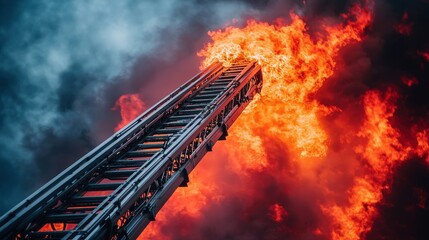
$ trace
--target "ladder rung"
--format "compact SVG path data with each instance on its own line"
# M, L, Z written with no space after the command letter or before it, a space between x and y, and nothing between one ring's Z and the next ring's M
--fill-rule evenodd
M51 214L44 217L44 221L47 222L52 222L73 223L77 223L89 215L86 213L71 213L67 214Z
M187 104L183 105L180 111L180 112L187 111L199 111L195 113L199 113L200 112L204 109L205 105L201 106L193 104Z
M194 99L189 102L191 103L202 103L206 104L210 103L213 99Z
M166 127L182 127L187 125L190 121L182 120L178 120L180 121L175 121L167 122L163 123L163 126Z
M106 170L108 171L104 171L104 176L107 178L119 178L128 177L132 175L135 171L136 170Z
M113 163L108 166L114 168L129 167L139 167L145 164L149 159L147 160L117 160L113 162Z
M196 96L194 97L197 98L209 98L207 97L214 98L216 97L220 94L214 93L212 93L202 94L201 93Z
M206 98L204 99L210 98L212 99L218 96L220 94L200 94L198 95L197 95L193 98L195 99L199 99Z
M187 107L192 108L201 108L203 109L209 105L204 103L194 104L189 104L188 102L188 104L183 107L185 108L189 108Z
M233 73L237 74L241 72L243 70L241 69L230 69L224 72L225 73Z
M244 68L250 63L248 62L239 62L232 64L233 65L229 68L240 68L238 67Z
M235 76L227 75L222 75L217 78L219 79L230 79L231 80L235 78Z
M90 191L107 190L114 190L120 186L122 184L120 183L102 183L98 184L89 184L86 186L86 190Z
M181 130L183 129L181 128L162 128L155 130L155 134L174 134L180 131Z
M170 116L169 119L177 120L190 119L194 118L196 115L172 115L174 116Z
M196 115L200 113L201 111L202 113L202 109L181 109L183 110L179 110L178 114L183 115Z
M225 82L221 82L215 81L215 82L209 85L209 87L212 86L221 86L226 87L230 82L231 81Z
M209 86L205 89L207 90L218 89L222 90L226 89L226 86Z
M100 203L106 199L106 197L104 196L80 196L76 197L72 197L69 204L72 206L86 206L91 205L91 206L100 204Z
M126 153L127 157L151 157L156 153L159 151L130 151Z
M229 83L232 81L228 79L218 79L214 81L216 82Z
M150 142L157 142L166 141L171 137L169 136L146 136L144 139L145 141Z
M199 93L202 94L214 94L212 93L218 94L222 92L224 90L222 89L216 89L212 90L204 90Z
M143 144L138 144L138 146L140 149L144 149L159 148L163 148L164 146L165 145L160 143L158 144L145 143Z
M157 150L142 149L144 150L139 150L137 151L143 152L147 154L152 156L153 155L159 152L161 150L155 149Z
M53 209L49 210L50 213L79 213L92 212L94 210L94 206L86 206L88 207L82 206L78 206L80 207L69 207L65 208Z

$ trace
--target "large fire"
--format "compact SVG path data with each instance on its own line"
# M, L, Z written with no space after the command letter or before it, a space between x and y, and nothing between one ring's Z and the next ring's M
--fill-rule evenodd
M357 135L367 140L366 144L357 146L356 151L363 158L365 171L354 179L351 187L348 191L348 204L345 206L334 205L325 207L326 214L331 215L335 228L332 235L333 239L361 239L362 235L370 230L373 219L377 216L376 204L382 200L382 191L389 188L389 182L395 162L405 160L411 149L403 146L399 140L400 135L397 130L392 127L388 119L393 116L395 109L393 99L395 99L395 94L389 90L382 98L381 93L374 91L370 91L365 94L363 104L364 102L365 119L363 125Z
M343 109L336 106L326 106L316 99L318 92L334 73L338 53L345 46L358 43L365 37L365 29L370 26L373 18L373 3L367 1L364 6L354 5L343 17L342 22L323 26L318 34L309 34L305 21L295 13L291 13L291 22L287 24L282 21L272 24L250 20L244 28L231 27L208 33L213 40L198 55L204 57L202 69L217 60L227 66L239 58L256 61L262 66L264 81L262 92L249 106L230 129L227 144L219 143L212 154L207 156L192 174L189 187L177 191L156 217L158 221L151 224L141 235L141 239L150 238L162 239L198 237L193 235L193 226L203 226L206 220L203 212L219 219L225 219L228 213L213 213L209 205L224 209L228 198L243 202L238 216L233 216L241 221L251 218L250 209L267 198L263 194L276 194L268 204L259 206L265 217L271 219L273 228L287 236L309 239L362 239L370 229L377 215L377 205L382 201L384 193L389 191L392 175L396 165L414 155L429 159L428 131L422 129L416 135L416 146L401 143L401 134L391 121L395 114L397 95L394 89L387 88L384 92L369 90L361 97L361 118L337 121L350 125L338 128L344 132L337 132L337 136L330 135L334 128L325 118L333 114L342 114ZM317 203L317 206L306 207L320 219L293 219L295 209L287 207ZM218 223L221 230L227 232L223 237L232 237L233 227L224 222ZM275 182L276 189L258 189L262 184L263 179ZM302 229L291 229L287 226L292 221L304 221ZM339 139L343 147L339 151L332 146L333 139ZM268 231L264 237L284 239ZM172 233L167 230L173 225L176 232ZM296 231L303 231L306 235L301 235ZM255 181L255 175L262 178Z

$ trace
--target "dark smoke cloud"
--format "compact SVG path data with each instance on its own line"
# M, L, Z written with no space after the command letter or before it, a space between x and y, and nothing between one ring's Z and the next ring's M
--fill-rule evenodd
M380 204L379 208L381 216L375 221L372 231L367 234L367 239L429 239L429 232L427 228L427 224L429 217L429 211L427 204L429 189L429 168L427 164L420 159L412 159L401 164L398 168L395 174L393 184L390 193L386 194L384 201Z

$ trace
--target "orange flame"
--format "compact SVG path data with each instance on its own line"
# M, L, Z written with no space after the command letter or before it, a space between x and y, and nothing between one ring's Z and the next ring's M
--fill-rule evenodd
M121 96L120 96L118 100L116 102L114 108L113 106L113 110L117 110L119 108L121 116L121 122L115 127L114 131L116 132L118 131L129 123L142 113L147 108L143 101L140 98L139 94L126 94Z
M287 216L287 212L282 205L281 205L277 203L273 205L268 209L270 210L269 214L273 220L277 222L281 222L284 218L285 217Z
M262 67L264 82L262 91L240 116L230 130L229 143L213 153L219 157L233 159L228 162L230 170L246 175L247 170L265 171L271 169L269 165L268 144L275 141L286 148L299 172L298 177L304 181L318 181L315 176L328 153L329 138L319 118L339 109L325 106L314 98L314 94L319 90L327 79L333 75L335 66L335 57L342 46L361 40L364 30L372 22L371 3L364 7L356 5L347 14L343 14L343 23L336 26L324 26L325 33L318 39L314 39L308 34L305 22L296 14L290 13L292 22L287 25L280 21L275 25L250 20L244 28L229 27L224 30L209 32L212 41L197 55L205 57L202 68L216 61L229 65L237 59L245 59L258 62ZM179 189L160 212L158 218L164 218L173 212L188 211L182 207L184 202L198 211L203 208L205 202L194 202L192 197L182 198L183 191ZM209 197L213 196L218 191L209 191L202 182L209 181L213 189L218 189L215 179L220 176L209 176L205 170L203 178L193 177L187 191L196 191ZM360 189L352 189L352 195L365 196L371 200L355 197L356 204L379 201L378 189L370 183L362 180L361 185L369 185ZM273 216L275 221L281 221L288 211L282 205L273 205L266 211ZM140 236L166 238L162 233L160 224L153 223ZM363 225L350 230L354 235L358 235L368 228L368 223L364 221ZM312 229L313 235L320 235L324 232L319 228ZM339 222L341 229L345 229L348 222ZM199 175L199 167L192 175Z
M413 23L409 22L409 17L407 12L404 12L401 22L395 25L394 27L396 31L402 35L409 36L412 32Z
M348 206L342 207L335 205L324 208L325 212L331 215L333 220L334 230L332 235L333 239L361 239L371 228L372 223L377 214L376 204L382 200L383 195L383 191L388 189L391 176L396 162L405 160L411 149L402 145L399 140L400 136L399 132L391 126L389 120L393 115L396 108L394 102L397 96L392 91L388 91L383 99L380 92L374 91L370 91L365 94L364 100L365 120L358 136L365 138L367 142L364 146L359 146L356 150L362 157L367 168L363 175L354 179L354 183L352 187L348 192Z
M318 116L330 113L336 109L323 106L311 97L319 89L325 80L332 75L335 66L334 57L341 47L354 40L360 40L363 30L371 22L371 16L368 9L356 6L351 9L349 14L344 16L346 23L336 27L325 27L328 35L325 41L321 39L316 42L306 32L306 25L300 17L291 12L292 23L288 25L272 25L251 21L242 29L229 27L223 31L208 32L214 41L198 54L206 57L203 63L203 68L215 61L219 61L227 65L239 58L256 61L262 66L264 78L264 85L260 99L256 99L245 113L239 118L237 125L242 127L233 129L239 134L234 134L234 140L238 139L239 145L247 150L254 149L250 159L263 159L260 143L260 137L256 132L265 131L264 135L281 139L284 143L292 147L302 157L322 157L326 155L327 147L327 136L325 132L320 126Z
M416 154L420 157L425 158L427 163L429 164L429 130L427 129L417 133L417 143Z
M401 79L404 84L409 87L413 86L414 85L418 84L418 81L416 77L410 76L402 76Z

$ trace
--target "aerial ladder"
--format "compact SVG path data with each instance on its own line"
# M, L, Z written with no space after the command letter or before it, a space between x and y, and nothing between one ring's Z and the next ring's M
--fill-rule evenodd
M229 66L224 66L220 63L213 63L173 92L143 113L130 123L66 169L0 218L0 239L136 239L148 224L155 219L156 214L179 186L186 186L189 180L189 174L207 152L212 150L213 146L217 140L225 140L228 129L262 87L262 75L260 67L256 62L237 61Z

